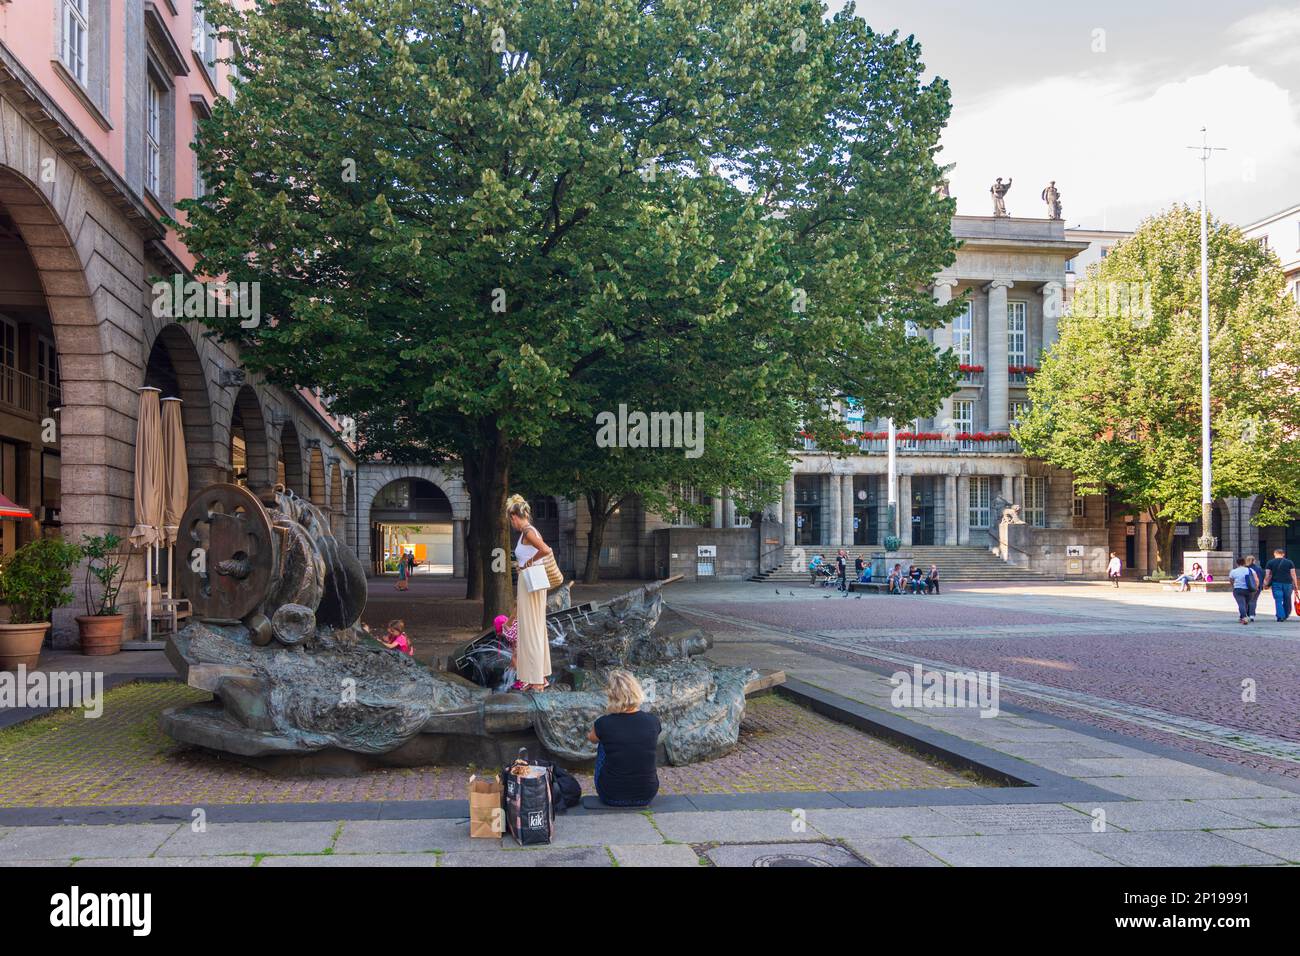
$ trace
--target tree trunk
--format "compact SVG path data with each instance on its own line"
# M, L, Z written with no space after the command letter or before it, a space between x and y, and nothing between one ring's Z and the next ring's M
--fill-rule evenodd
M462 474L470 501L470 517L465 530L466 587L466 600L476 600L481 598L483 593L483 569L478 548L478 529L482 519L482 505L480 496L477 465L472 456L462 456Z
M599 569L600 553L603 543L603 539L609 515L609 495L603 492L593 492L586 495L591 524L588 534L588 546L582 583L593 584L599 582Z
M1172 545L1174 537L1175 523L1152 515L1153 520L1156 526L1156 576L1162 577L1172 573Z
M481 625L487 629L498 614L509 614L513 603L511 571L509 559L510 535L505 511L512 452L505 438L492 422L480 426L481 436L480 451L473 469L481 505L479 513L472 516L475 525L482 584L483 611Z

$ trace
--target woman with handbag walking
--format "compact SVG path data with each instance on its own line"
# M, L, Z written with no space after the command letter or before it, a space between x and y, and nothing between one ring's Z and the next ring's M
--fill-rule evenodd
M547 586L530 589L526 572L532 566L547 564L547 578L551 577L551 566L555 564L552 550L531 523L531 507L521 495L515 494L507 500L507 514L512 527L520 535L514 551L519 571L517 587L517 610L518 636L516 648L516 662L518 681L524 685L524 690L546 690L551 667L546 625Z

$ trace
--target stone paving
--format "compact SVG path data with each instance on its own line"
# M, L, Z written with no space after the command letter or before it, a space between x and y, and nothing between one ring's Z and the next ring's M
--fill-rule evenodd
M1266 615L1249 627L1238 626L1234 607L1219 594L1179 594L1144 585L1128 585L1117 591L1102 584L1019 586L959 586L937 597L867 595L861 601L770 589L757 584L753 601L738 603L724 590L697 589L679 598L680 610L694 609L708 616L700 621L716 629L721 620L735 625L737 634L773 629L782 638L817 641L840 658L898 668L920 661L942 668L998 671L1007 701L1259 770L1300 778L1300 623L1277 623Z
M132 684L107 692L103 717L90 720L67 710L0 731L0 807L83 807L121 805L199 805L464 799L466 779L476 768L438 767L373 771L356 777L281 779L174 744L158 727L158 714L166 707L186 705L210 696L174 682ZM874 790L972 787L979 781L914 756L773 695L754 700L746 714L738 747L722 758L685 767L664 767L661 772L661 793L758 793L836 790ZM576 774L587 793L595 787L588 773Z
M816 595L763 602L763 585L733 584L678 589L670 601L681 612L698 614L716 633L715 660L784 668L793 677L925 729L937 730L1093 786L1098 799L1045 801L1031 788L957 791L973 798L912 805L830 808L810 794L807 808L690 810L667 799L648 812L576 810L558 820L556 845L528 851L498 840L469 840L464 818L398 820L349 818L281 823L210 822L197 833L190 821L94 826L0 826L0 865L443 866L509 865L688 866L876 865L881 866L1284 866L1300 864L1300 789L1283 760L1261 773L1209 758L1210 743L1145 727L1133 719L1141 708L1239 730L1242 736L1294 741L1283 715L1291 706L1277 680L1291 674L1300 627L1266 624L1239 634L1219 595L1169 595L1155 589L1064 586L946 588L941 598L846 598L838 608ZM1115 733L1107 733L1084 698L1074 698L1066 723L1043 713L1045 700L1025 701L1033 712L1008 709L989 719L963 708L894 707L885 651L908 653L944 664L1005 670L1010 680L1083 693L1115 703ZM1195 695L1211 697L1244 675L1256 677L1260 707L1240 709L1225 700L1211 713ZM922 638L928 626L950 632L906 647L908 630ZM857 640L863 645L850 653L839 642ZM1035 618L1017 614L1029 602ZM1077 646L1074 634L1099 647Z

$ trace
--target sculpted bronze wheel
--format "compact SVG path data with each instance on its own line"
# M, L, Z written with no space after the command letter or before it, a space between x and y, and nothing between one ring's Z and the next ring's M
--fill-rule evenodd
M266 598L276 566L276 544L269 515L255 496L244 487L232 484L215 484L201 490L192 500L181 519L176 554L177 578L182 595L190 599L196 618L210 622L237 622L258 608Z

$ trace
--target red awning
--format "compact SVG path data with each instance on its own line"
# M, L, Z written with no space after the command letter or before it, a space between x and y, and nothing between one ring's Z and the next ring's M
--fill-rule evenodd
M0 519L30 519L34 517L32 512L28 509L14 503L8 498L0 493Z

